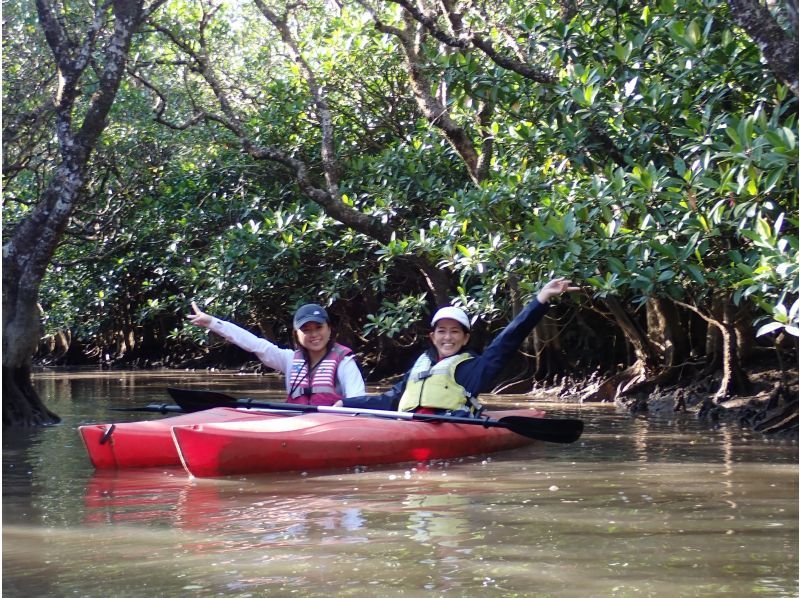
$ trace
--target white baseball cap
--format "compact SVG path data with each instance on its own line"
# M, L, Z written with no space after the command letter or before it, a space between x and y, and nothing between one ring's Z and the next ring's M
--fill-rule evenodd
M431 324L432 328L439 321L443 319L451 319L456 321L463 325L467 330L471 329L469 318L465 312L459 308L448 306L440 309L435 313L432 319Z

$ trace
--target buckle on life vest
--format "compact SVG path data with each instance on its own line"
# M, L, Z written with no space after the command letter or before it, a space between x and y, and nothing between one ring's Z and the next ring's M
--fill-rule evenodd
M467 395L467 405L469 410L473 417L480 417L482 412L485 410L485 406L478 402L477 398L472 395Z

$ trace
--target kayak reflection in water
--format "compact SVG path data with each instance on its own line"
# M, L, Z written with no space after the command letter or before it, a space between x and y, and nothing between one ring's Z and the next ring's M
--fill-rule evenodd
M254 354L262 363L284 374L286 378L287 402L330 406L342 398L363 395L365 391L364 381L351 349L335 342L328 315L324 308L315 304L305 304L297 310L293 319L293 334L296 350L281 348L267 340L256 336L234 324L206 314L199 309L195 301L191 303L194 313L187 316L192 324L207 328L243 349Z
M490 391L507 361L546 313L551 299L564 293L581 290L566 279L558 278L547 283L538 293L536 298L493 340L481 355L467 348L470 336L471 324L466 312L451 305L440 309L432 317L430 338L433 345L419 357L400 382L383 394L343 398L336 406L404 411L462 416L477 416L483 408L477 400L479 393Z

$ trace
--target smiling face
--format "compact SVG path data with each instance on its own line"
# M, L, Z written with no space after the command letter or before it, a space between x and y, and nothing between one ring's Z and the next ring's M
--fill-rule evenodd
M456 354L468 343L470 335L464 329L460 323L453 319L445 318L438 321L430 335L431 340L438 352L439 358L442 359Z
M296 332L298 343L307 350L312 361L312 363L323 357L327 353L328 343L331 337L331 329L328 323L307 322L300 327Z

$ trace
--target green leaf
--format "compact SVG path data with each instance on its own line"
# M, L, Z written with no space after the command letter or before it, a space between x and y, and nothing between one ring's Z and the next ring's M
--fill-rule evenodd
M756 230L758 234L764 242L768 242L772 237L772 232L768 221L764 217L759 217L756 223Z
M697 47L701 39L701 33L700 26L697 20L692 20L689 26L686 30L686 38L690 43L691 47Z
M596 288L603 288L604 286L603 281L595 277L589 277L584 280L587 282L592 286Z
M475 254L475 249L471 247L469 248L464 246L460 244L456 244L456 248L460 253L466 257L471 257Z
M626 267L623 262L618 259L614 257L608 257L607 260L609 267L611 271L617 274L623 273L627 271Z
M675 248L671 245L661 242L655 240L651 240L648 244L654 251L670 258L675 259L677 258L677 253Z
M725 130L727 134L733 141L737 145L741 146L742 142L740 137L736 128L728 126Z
M652 21L649 5L645 4L641 11L641 19L646 27L649 27Z
M701 284L706 284L706 280L701 269L697 266L693 264L686 264L684 266L689 273L692 278L697 282Z
M661 272L657 279L657 282L663 282L669 280L670 280L675 277L675 273L671 270L668 270Z

